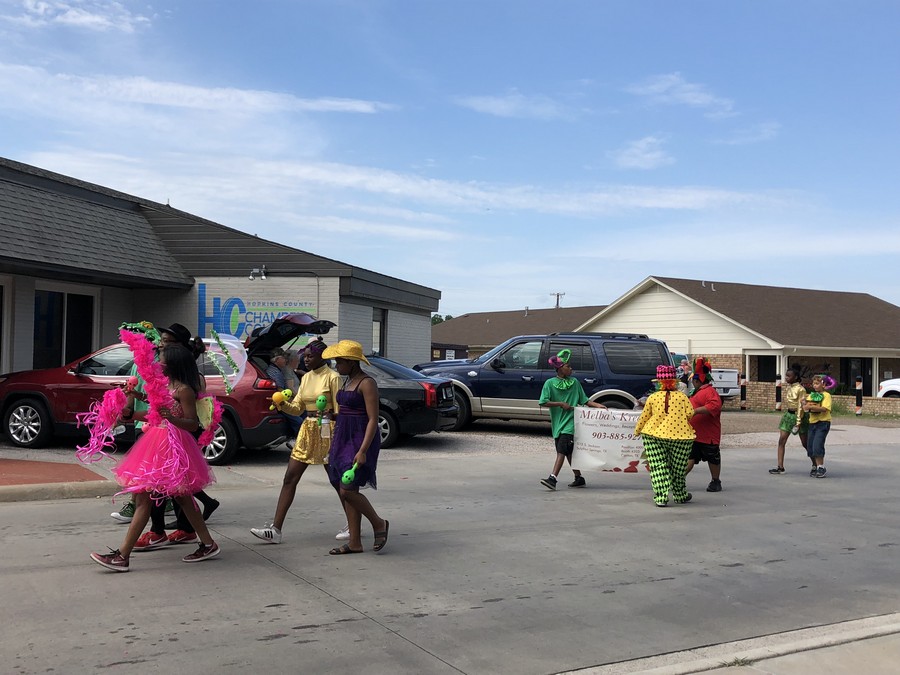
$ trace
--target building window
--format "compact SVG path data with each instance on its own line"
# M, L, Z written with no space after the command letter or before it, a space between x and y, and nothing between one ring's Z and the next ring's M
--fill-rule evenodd
M385 346L386 338L386 310L374 308L373 313L372 349L374 354L384 356L386 352Z
M776 356L757 356L758 372L757 381L762 382L775 382L777 373Z
M35 290L33 349L33 369L56 367L68 363L91 352L93 344L94 304L94 296L51 290Z

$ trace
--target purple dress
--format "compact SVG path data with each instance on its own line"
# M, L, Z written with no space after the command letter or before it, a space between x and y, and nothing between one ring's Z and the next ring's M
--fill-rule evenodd
M356 390L350 391L341 389L336 395L339 411L332 438L328 466L330 480L333 485L339 485L344 472L351 468L365 435L368 419L363 395ZM368 484L377 489L376 480L376 470L380 447L380 432L376 429L375 435L366 453L366 464L356 469L354 485L358 488Z

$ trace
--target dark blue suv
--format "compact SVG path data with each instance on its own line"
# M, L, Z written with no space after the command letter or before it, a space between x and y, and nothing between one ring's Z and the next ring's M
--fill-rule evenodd
M598 401L611 408L630 409L651 389L657 365L673 363L666 343L640 334L600 333L558 333L560 334L519 336L510 339L476 359L435 361L413 366L424 374L452 380L459 412L458 421L454 429L461 429L475 418L549 420L549 411L539 406L538 401L544 382L556 374L547 359L565 349L571 350L570 364L590 400Z

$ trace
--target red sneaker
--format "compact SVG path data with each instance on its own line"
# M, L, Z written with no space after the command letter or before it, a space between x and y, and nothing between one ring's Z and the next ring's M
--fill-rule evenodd
M200 543L197 551L182 558L182 562L196 562L208 559L219 555L220 549L214 541L211 545L207 545Z
M110 554L91 553L91 559L106 568L116 572L129 572L129 560L121 555L119 550L111 550Z
M198 542L198 535L194 532L188 532L181 530L176 530L168 536L168 541L170 544L193 543Z
M133 548L134 551L147 551L159 548L168 545L170 542L168 538L165 534L157 534L149 530L140 536Z

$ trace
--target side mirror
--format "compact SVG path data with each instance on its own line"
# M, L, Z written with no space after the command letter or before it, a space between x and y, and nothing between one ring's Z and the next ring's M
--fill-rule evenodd
M506 367L504 362L498 358L496 358L491 361L491 367L499 372L501 372Z

